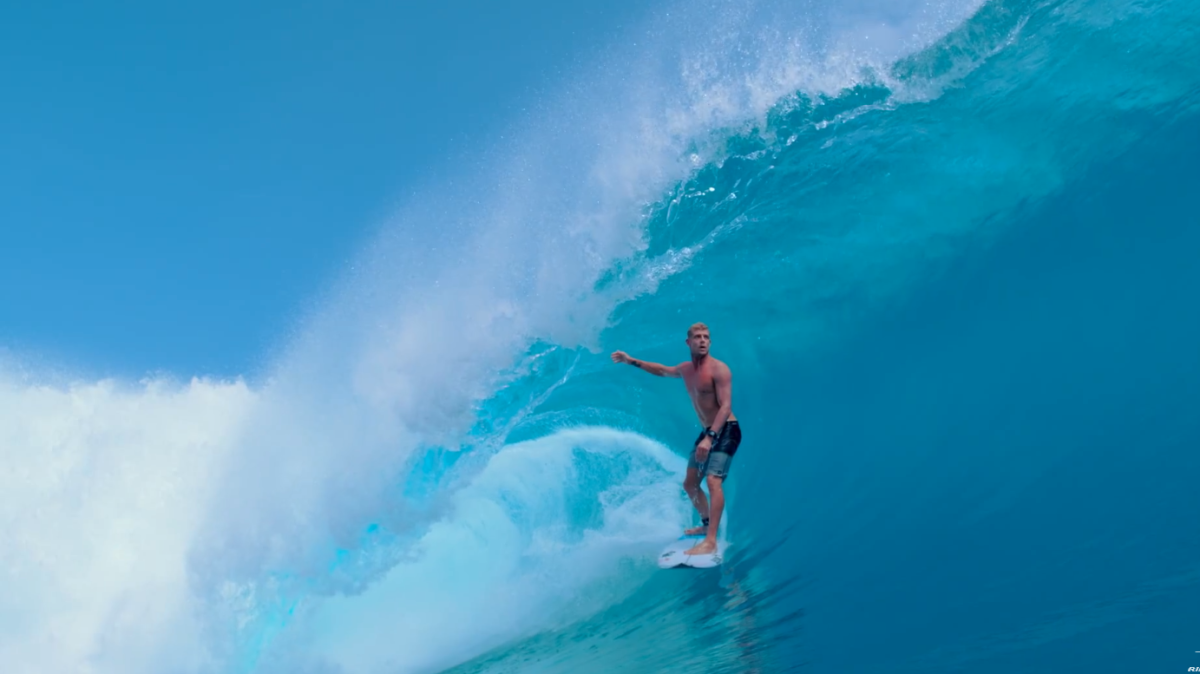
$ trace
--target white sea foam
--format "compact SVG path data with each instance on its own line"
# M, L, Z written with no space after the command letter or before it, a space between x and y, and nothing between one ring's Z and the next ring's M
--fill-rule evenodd
M13 674L103 671L152 671L166 661L181 669L194 669L204 661L187 585L185 558L197 531L218 464L225 458L239 426L254 410L256 397L244 384L195 380L186 384L152 381L130 386L107 381L61 387L15 383L12 377L0 377L0 566L0 662Z
M454 496L447 516L431 525L412 547L410 557L396 565L365 594L310 601L300 610L293 633L305 643L300 649L291 638L280 640L266 661L282 670L310 667L319 662L336 663L349 671L378 671L386 665L401 671L433 671L520 635L592 612L631 592L653 567L649 562L664 540L677 534L688 510L678 485L686 462L663 446L634 434L594 428L565 431L537 440L515 444L493 456L485 470Z

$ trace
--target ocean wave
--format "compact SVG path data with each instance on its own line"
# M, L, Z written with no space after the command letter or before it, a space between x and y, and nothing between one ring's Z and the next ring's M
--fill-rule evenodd
M1039 325L972 273L1021 287L1013 266L1028 266L1047 282L1021 296L1043 318L1089 308L1085 293L1053 273L1066 264L1012 253L1011 240L1060 231L1062 203L1114 189L1096 174L1143 152L1159 129L1196 118L1199 15L1185 3L1008 1L881 9L870 3L810 4L803 15L779 4L695 6L652 24L627 51L616 50L462 171L462 179L411 202L320 303L263 382L37 384L7 372L0 379L4 506L5 579L0 582L0 658L19 671L430 671L482 655L463 671L514 671L530 661L605 672L623 664L730 671L788 669L817 652L826 671L852 666L854 619L873 630L915 597L898 586L925 590L923 621L878 640L929 669L964 660L962 649L928 643L993 643L971 607L924 584L919 569L932 564L949 584L964 573L923 553L961 554L929 532L945 527L977 550L1024 543L1021 535L990 528L992 539L971 538L969 525L1026 526L1065 568L1071 546L1099 551L1127 571L1137 563L1114 552L1139 540L1128 522L1086 540L1058 531L1065 553L1025 517L1021 496L1072 458L1102 402L1067 397L1093 361L1037 360L1023 330L1080 336L1060 321ZM730 486L734 570L711 580L665 579L648 559L689 517L677 483L695 418L679 388L606 363L601 347L623 348L657 360L681 359L682 330L698 318L712 325L717 353L735 366L738 413L748 437ZM1157 233L1129 269L1176 274L1128 303L1097 272L1115 258L1082 246L1077 268L1126 318L1193 282L1162 241L1193 242L1175 229ZM1040 395L961 355L961 349L1005 347L926 307L931 297L1031 350L1024 359L996 360L1031 378L1030 362L1060 378ZM1038 450L1010 453L963 428L1009 429L990 409L1012 410L1040 434L997 435ZM1047 612L999 564L974 589L998 588ZM1175 411L1161 386L1126 373L1107 395L1128 389ZM1063 604L1093 606L1121 577L1094 573L1098 593L1076 593ZM1182 342L1168 342L1184 391L1195 366ZM1163 437L1139 426L1159 463L1174 457ZM974 298L1010 320L997 325L967 311ZM1085 329L1140 339L1078 312ZM824 616L803 639L794 632L808 609ZM1002 396L993 398L951 368L967 368ZM1129 242L1128 230L1092 213L1114 240ZM1170 382L1164 363L1142 354L1138 363ZM1185 440L1195 432L1172 416L1161 425ZM1061 426L1038 414L1066 398ZM1028 582L1047 596L1061 576ZM959 305L948 299L961 284L975 292ZM1003 631L1023 633L1009 604ZM1091 487L1114 488L1114 476L1097 473Z

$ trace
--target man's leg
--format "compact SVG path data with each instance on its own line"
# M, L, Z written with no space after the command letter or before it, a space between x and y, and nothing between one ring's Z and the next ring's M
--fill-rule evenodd
M723 484L724 478L714 475L708 475L705 480L708 487L710 500L709 515L709 523L704 540L686 552L686 554L709 554L717 551L716 538L724 506Z
M699 514L702 522L709 518L709 503L700 487L698 468L689 464L683 485L685 490ZM686 535L706 534L707 527L701 526L685 530Z

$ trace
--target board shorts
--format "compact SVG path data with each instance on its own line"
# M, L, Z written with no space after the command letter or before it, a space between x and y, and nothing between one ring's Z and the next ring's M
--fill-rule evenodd
M702 478L706 475L710 475L723 479L727 476L731 462L741 440L741 432L737 421L727 421L718 436L713 442L706 461L702 463L697 461L695 449L706 436L703 430L694 444L688 467L696 469L698 476Z

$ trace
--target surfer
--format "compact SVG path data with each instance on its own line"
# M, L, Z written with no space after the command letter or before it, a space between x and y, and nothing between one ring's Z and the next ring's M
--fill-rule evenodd
M709 355L711 340L708 327L703 323L696 323L688 328L687 341L692 359L674 367L635 359L620 350L611 355L614 363L627 363L656 376L682 378L703 429L694 444L683 486L701 518L701 526L686 530L687 535L705 535L703 541L687 551L688 555L711 554L717 550L716 537L724 505L723 483L741 439L740 428L731 408L731 370L726 364ZM707 499L700 486L701 477L705 479L709 492Z

